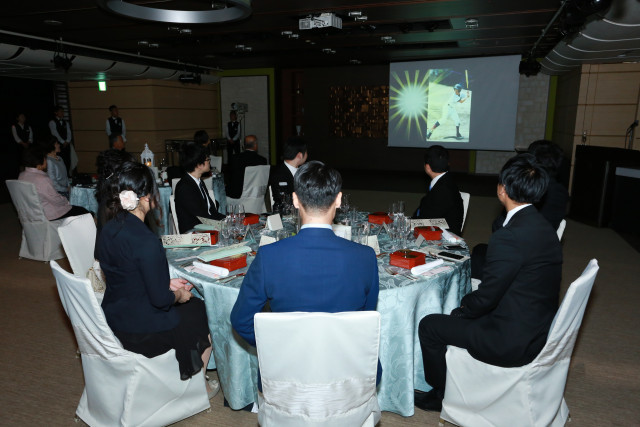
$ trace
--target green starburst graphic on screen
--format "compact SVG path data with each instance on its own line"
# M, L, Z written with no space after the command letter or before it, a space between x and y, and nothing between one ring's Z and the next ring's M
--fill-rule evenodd
M390 119L395 122L395 131L404 128L408 139L410 137L412 128L415 127L420 136L422 133L422 124L427 128L428 88L428 82L430 71L426 71L422 77L420 77L421 71L416 69L412 78L408 70L404 72L404 80L395 72L392 73L392 79L397 83L390 86Z

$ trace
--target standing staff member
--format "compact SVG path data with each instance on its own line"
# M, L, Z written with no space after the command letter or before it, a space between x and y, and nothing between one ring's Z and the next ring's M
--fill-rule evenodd
M60 106L54 106L54 119L49 122L49 128L52 136L60 143L61 147L60 156L63 160L69 174L77 166L77 158L75 158L72 165L71 156L71 152L73 148L72 141L72 132L69 123L64 118L64 109ZM75 156L75 149L74 152L74 158Z
M12 127L12 132L15 142L22 145L24 148L28 148L29 144L33 143L33 132L31 127L26 124L26 118L25 114L21 113L17 117L17 122Z
M111 115L106 121L106 133L109 138L113 134L117 134L121 135L124 142L127 142L126 135L126 128L125 123L123 119L119 117L119 113L117 105L111 105L109 108Z
M227 140L227 145L228 159L230 160L234 153L239 155L240 151L240 143L241 133L240 122L237 121L237 113L233 109L230 113L230 120L227 124L227 126L225 129L225 136Z

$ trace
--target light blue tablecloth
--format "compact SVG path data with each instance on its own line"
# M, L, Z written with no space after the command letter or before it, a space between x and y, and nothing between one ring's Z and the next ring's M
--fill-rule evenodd
M381 339L379 356L384 371L378 389L378 398L381 410L394 412L404 416L410 416L414 414L413 388L426 391L431 387L425 382L421 352L417 335L419 321L429 313L448 313L459 305L461 298L470 291L470 260L460 263L448 263L450 270L431 277L421 277L415 281L400 275L390 275L386 268L390 266L387 254L378 260L380 291L377 309L381 314ZM183 277L190 281L204 298L213 345L214 363L210 363L209 368L216 366L225 397L233 409L240 409L257 400L257 373L258 365L255 348L249 345L232 330L229 316L237 297L243 278L239 277L225 284L195 273L190 273L179 267L190 260L174 261L178 259L195 256L199 251L173 249L166 251L172 277ZM380 238L382 252L389 249L388 239L382 234ZM248 270L244 268L231 273L236 274ZM248 257L249 265L254 257Z
M152 211L159 223L158 225L155 221L149 221L150 226L157 235L169 234L170 204L171 186L162 186L158 188L159 192L161 210L155 209ZM98 205L95 195L95 188L87 187L72 186L70 194L70 203L73 205L81 206L97 215Z

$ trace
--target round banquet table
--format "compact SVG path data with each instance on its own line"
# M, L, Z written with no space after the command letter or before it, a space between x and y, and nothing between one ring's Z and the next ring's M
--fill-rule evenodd
M414 412L414 389L428 391L431 387L425 382L421 351L417 334L419 321L426 315L436 313L448 314L458 306L463 296L471 291L469 260L458 263L446 262L441 272L428 276L412 277L408 270L389 268L389 255L383 255L378 258L380 288L377 311L381 313L381 332L379 358L383 369L382 377L378 389L378 399L381 410L394 412L404 416L411 416ZM232 409L241 409L257 400L257 377L258 365L255 347L251 346L233 331L230 321L230 313L237 298L243 277L237 277L225 282L185 270L194 258L189 259L210 248L196 249L168 249L167 254L171 277L182 277L192 283L205 302L213 346L213 356L208 369L216 367L224 395ZM390 243L384 232L379 236L381 252L388 252ZM442 242L427 242L427 246L435 248ZM231 271L231 275L246 272L246 268ZM248 256L247 261L249 266L254 257ZM410 242L408 248L415 248L415 242ZM400 275L393 272L404 272L408 276ZM251 246L255 249L257 245L253 241ZM467 250L458 253L469 254Z

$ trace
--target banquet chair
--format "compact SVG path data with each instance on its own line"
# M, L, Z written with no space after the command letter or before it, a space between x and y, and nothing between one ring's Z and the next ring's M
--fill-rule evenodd
M95 245L96 241L96 226L91 214L78 215L64 219L62 224L57 231L74 274L82 277L86 277L88 270L93 266Z
M274 208L274 204L273 191L271 186L268 186L269 197L270 203L270 211L273 212Z
M22 227L22 241L18 257L48 262L47 261L64 258L65 254L56 229L61 225L63 220L49 221L46 217L34 184L29 182L18 180L7 180L6 183Z
M563 234L565 230L566 226L566 221L564 218L559 225L557 231L557 235L559 240L562 240Z
M63 307L69 318L80 350L85 387L75 414L90 426L156 426L172 424L209 408L204 376L197 374L185 382L180 379L178 363L173 349L159 356L151 358L125 350L108 326L104 314L95 297L89 280L70 274L64 270L53 260L51 266Z
M177 216L176 212L175 201L175 196L172 194L170 197L170 203L171 215L173 222L174 232L171 234L180 234L179 229Z
M464 227L464 222L465 224L468 209L470 200L470 194L465 192L460 192L460 195L462 199L463 203L463 220L461 228L461 231Z
M258 394L258 422L263 427L323 426L334 427L373 426L378 423L381 415L376 392L376 380L380 333L380 313L373 311L360 311L337 313L257 313L254 318L257 352L263 392Z
M175 195L175 189L177 184L180 180L182 178L174 178L171 180L172 190L172 195Z
M219 172L222 171L222 156L217 156L211 155L210 158L210 164L212 171L215 167Z
M250 166L245 168L245 172L242 193L239 199L232 198L227 196L227 206L231 204L241 204L245 207L245 212L258 214L266 212L265 196L268 185L270 166L266 165Z
M447 422L460 426L489 427L514 426L564 426L569 416L569 410L563 397L571 356L591 290L599 268L597 260L592 259L580 277L570 285L551 325L546 344L536 358L529 364L521 367L505 368L486 364L475 359L464 349L448 345L446 356L447 368L445 393L440 416L440 427Z

